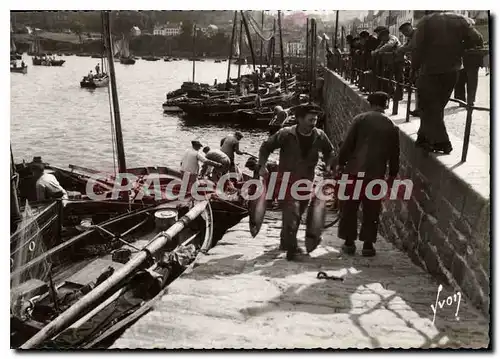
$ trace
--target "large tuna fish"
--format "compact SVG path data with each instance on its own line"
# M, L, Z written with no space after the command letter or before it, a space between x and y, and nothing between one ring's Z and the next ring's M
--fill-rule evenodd
M267 204L266 198L267 188L266 179L260 179L257 169L254 173L254 180L258 180L259 186L251 185L249 189L249 195L252 196L258 191L259 193L258 197L254 199L249 200L248 206L249 214L249 222L250 232L253 237L257 236L261 228L265 216Z
M322 195L313 194L311 202L307 210L306 227L306 233L305 244L307 252L309 253L315 250L320 243L321 235L323 231L325 223L326 213L326 205L328 194L332 191L326 186L322 190L324 191Z

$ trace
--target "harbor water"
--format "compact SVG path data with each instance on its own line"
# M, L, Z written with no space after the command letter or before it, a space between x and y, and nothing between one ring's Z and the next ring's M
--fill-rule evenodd
M30 161L35 156L41 156L45 162L65 168L70 164L78 165L108 172L114 172L114 162L110 99L107 87L93 90L80 88L80 80L92 70L95 74L95 66L101 60L88 57L65 56L66 63L61 67L32 66L31 58L24 53L23 60L29 66L27 75L11 73L11 141L15 162ZM187 122L180 116L163 113L162 106L166 93L180 87L183 82L192 80L193 63L187 60L171 62L159 61L151 62L140 59L133 65L125 65L115 62L120 111L127 167L152 166L170 166L178 169L184 151L190 147L190 141L196 139L213 148L217 148L222 138L237 129L245 135L240 144L240 150L256 154L260 144L268 135L267 130L242 128L237 125L217 125L200 122ZM205 62L196 62L196 82L213 83L216 78L219 83L226 81L228 62L216 63L208 58ZM231 77L236 78L238 65L231 65ZM245 65L241 67L242 74L250 72L251 68ZM246 158L238 155L237 162L243 165Z

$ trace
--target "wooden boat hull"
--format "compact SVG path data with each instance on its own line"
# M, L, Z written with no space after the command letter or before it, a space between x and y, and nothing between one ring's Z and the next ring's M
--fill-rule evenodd
M97 171L71 165L69 170L47 165L46 171L52 171L62 186L70 193L80 194L80 198L68 202L62 213L62 225L74 231L75 226L79 225L81 220L89 217L93 223L99 223L110 218L115 215L126 212L129 208L140 208L162 202L152 195L144 195L141 199L132 200L131 204L119 198L112 199L113 180L101 179L94 187L95 193L107 193L107 198L101 201L94 201L85 196L88 181L91 175L97 173ZM248 215L246 200L240 197L235 197L232 201L218 199L215 195L210 201L214 214L214 244L220 239L226 231ZM140 167L128 169L127 172L132 174L141 179L148 175L160 177L160 185L164 188L170 181L183 179L180 172L170 168L161 167ZM31 176L29 168L22 165L17 165L17 171L20 177L19 185L20 199L22 205L27 200L31 203L36 203L35 183Z
M84 79L80 82L80 86L83 88L94 88L92 89L106 87L109 85L109 77L107 76L103 78Z
M127 58L123 57L119 59L119 62L122 64L128 65L132 65L136 63L136 60L133 58Z
M54 66L58 67L62 66L65 62L67 60L43 60L39 58L34 57L33 59L32 57L32 62L34 66Z
M105 338L102 334L113 328L157 296L191 264L199 253L206 253L211 247L213 219L209 202L203 201L192 205L181 203L138 210L107 222L67 241L62 243L11 272L11 284L19 284L18 277L43 261L50 262L53 269L49 280L54 285L40 286L36 295L30 293L20 296L16 288L10 293L16 304L31 303L31 309L27 310L21 305L15 305L11 317L11 346L17 348L72 348L93 347ZM172 216L168 223L159 222L159 213L167 213ZM119 234L120 241L112 233Z
M25 67L10 67L10 72L13 73L18 73L27 74L28 68L28 66L23 66Z

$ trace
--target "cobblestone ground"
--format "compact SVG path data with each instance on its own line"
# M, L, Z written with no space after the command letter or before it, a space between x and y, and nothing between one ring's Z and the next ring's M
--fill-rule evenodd
M473 348L487 347L489 343L489 322L462 297L460 304L453 302L453 290L445 286L439 297L442 307L438 304L434 324L431 304L435 306L439 283L417 266L403 253L381 238L377 242L377 257L371 258L345 256L339 252L342 242L336 236L336 227L325 231L323 243L309 256L304 255L299 262L288 262L283 252L278 251L280 223L280 214L270 211L258 237L250 238L247 219L231 229L209 255L198 258L193 270L188 271L171 285L168 293L157 303L155 308L132 326L113 344L112 348L299 348L424 348L432 347ZM332 275L344 276L345 281L321 280L315 277L320 270ZM305 236L302 228L298 235L299 241Z

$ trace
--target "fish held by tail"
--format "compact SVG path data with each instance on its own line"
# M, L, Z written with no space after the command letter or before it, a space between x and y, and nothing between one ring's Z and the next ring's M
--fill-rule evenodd
M249 200L248 208L249 214L249 227L252 237L256 237L260 230L265 216L267 205L266 195L267 191L266 179L260 179L257 171L253 178L259 181L259 186L254 185L250 186L248 194L250 198L255 195L259 197Z
M307 254L315 250L319 244L321 240L321 236L324 228L326 216L326 200L318 198L315 195L312 199L307 211L306 228L306 234L305 243Z

